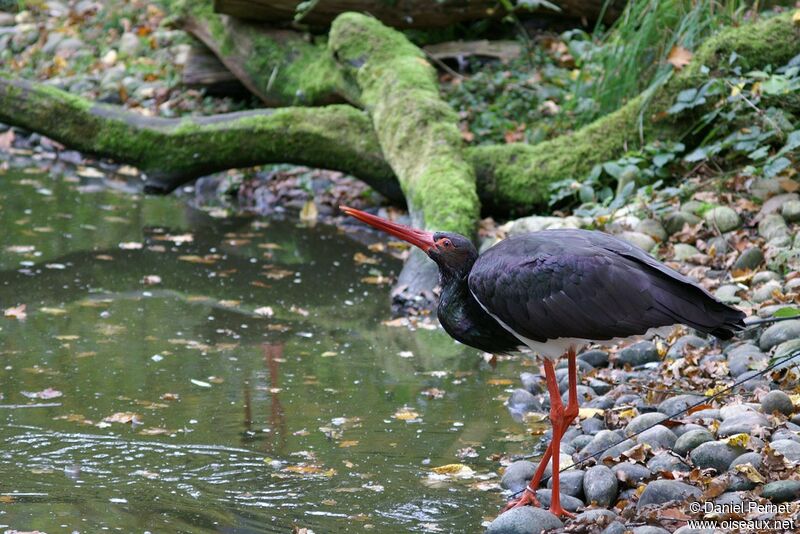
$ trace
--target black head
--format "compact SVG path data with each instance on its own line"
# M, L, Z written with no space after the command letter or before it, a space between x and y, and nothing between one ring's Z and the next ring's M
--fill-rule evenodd
M458 233L440 232L433 233L433 244L426 252L430 258L436 262L443 274L449 275L462 278L469 274L472 267L478 256L477 250L471 241Z
M339 206L342 211L374 227L397 237L418 247L437 263L443 276L448 277L463 277L467 275L478 256L478 253L471 241L465 237L456 233L442 232L433 233L408 227L346 206Z

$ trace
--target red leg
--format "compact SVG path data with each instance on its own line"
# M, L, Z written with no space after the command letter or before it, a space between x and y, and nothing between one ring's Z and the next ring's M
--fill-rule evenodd
M567 417L565 413L564 408L555 374L555 370L551 360L545 359L545 374L551 403L550 416L553 429L552 472L552 495L551 499L550 512L557 516L563 516L574 517L574 515L564 510L560 504L560 486L559 482L560 474L559 472L560 446L561 437L565 428L564 423ZM577 394L574 399L577 401Z
M569 388L569 397L566 410L564 410L558 390L558 385L555 381L555 372L552 368L553 363L545 359L545 376L550 397L550 419L553 424L553 438L548 445L543 457L539 462L536 472L522 495L508 503L501 513L519 506L539 506L539 502L536 497L536 493L547 465L553 455L553 442L558 442L560 447L561 437L578 415L578 372L576 362L575 350L570 349L567 355L567 360ZM553 398L554 392L559 401L556 409L562 412L560 416L553 411L554 405ZM553 458L553 474L558 471L558 459ZM554 474L553 483L553 495L557 495L556 488L557 479ZM553 503L560 509L560 494ZM571 516L572 514L561 509L563 515ZM548 364L553 372L548 372ZM551 382L555 384L555 388L551 387ZM554 506L551 502L551 512ZM558 426L558 434L555 433Z

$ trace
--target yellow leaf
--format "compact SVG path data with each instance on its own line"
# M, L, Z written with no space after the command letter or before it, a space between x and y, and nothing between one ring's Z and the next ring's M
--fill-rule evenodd
M313 200L309 200L303 207L300 214L300 219L306 222L316 222L318 215L318 210Z
M597 415L604 416L604 410L595 408L580 408L578 415L580 419L586 419L591 418Z
M512 383L514 382L510 379L504 378L492 378L487 380L487 383L491 385L504 385L502 386L514 384Z
M724 390L728 388L724 385L718 385L711 388L710 388L704 392L704 395L709 397L715 395Z
M451 475L456 474L460 472L465 468L469 469L468 467L462 464L448 464L442 466L431 468L435 473L443 475Z
M746 447L749 443L751 437L747 434L743 433L739 433L722 440L722 442L726 443L734 447Z
M395 413L393 417L399 420L408 421L417 419L420 415L416 412L407 408L404 408L399 410Z
M359 442L358 440L344 440L339 443L339 447L342 448L347 448L356 446L360 443Z
M737 465L733 468L738 472L741 473L749 480L758 484L761 484L766 482L765 478L758 472L752 464L747 463Z
M638 411L634 408L630 408L622 411L618 413L618 417L621 419L631 419L637 416L638 415Z
M377 259L367 256L360 252L356 252L353 258L356 263L361 264L368 264L373 265L378 263Z
M674 46L669 53L667 60L676 70L680 70L689 64L693 56L692 52L680 46Z
M792 21L794 25L800 25L800 10L795 10L795 11L792 16Z

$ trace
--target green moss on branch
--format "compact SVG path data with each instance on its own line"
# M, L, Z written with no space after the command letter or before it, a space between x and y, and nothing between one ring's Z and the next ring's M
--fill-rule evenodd
M111 106L95 104L50 86L19 80L0 74L0 121L41 133L73 148L135 165L148 175L146 185L151 191L165 192L200 176L225 169L271 163L290 163L343 171L355 175L392 200L402 201L402 194L392 171L383 158L368 117L364 112L343 104L316 108L285 108L176 119L146 117Z
M460 232L466 235L473 234L479 211L473 170L464 158L456 114L440 97L435 70L425 59L423 52L395 30L384 25L376 19L356 13L344 13L335 19L329 35L329 46L347 80L360 88L360 100L371 115L376 135L386 159L394 171L404 192L416 224L432 229Z

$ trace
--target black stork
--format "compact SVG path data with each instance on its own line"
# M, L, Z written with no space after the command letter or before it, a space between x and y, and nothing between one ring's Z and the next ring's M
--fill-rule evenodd
M606 342L646 333L649 329L681 323L726 340L744 327L745 313L724 304L686 277L662 264L638 248L603 232L574 229L554 229L513 236L499 242L480 255L470 240L459 234L418 230L342 205L344 213L420 248L436 263L439 269L441 290L437 312L438 319L448 334L462 343L492 354L505 354L527 348L542 357L550 403L550 418L553 429L552 438L532 480L521 497L510 502L505 509L536 503L535 491L551 458L553 483L550 511L559 516L572 516L560 506L559 481L559 457L561 436L578 414L576 352L593 342ZM553 362L564 355L568 358L568 402L565 408L560 395Z

